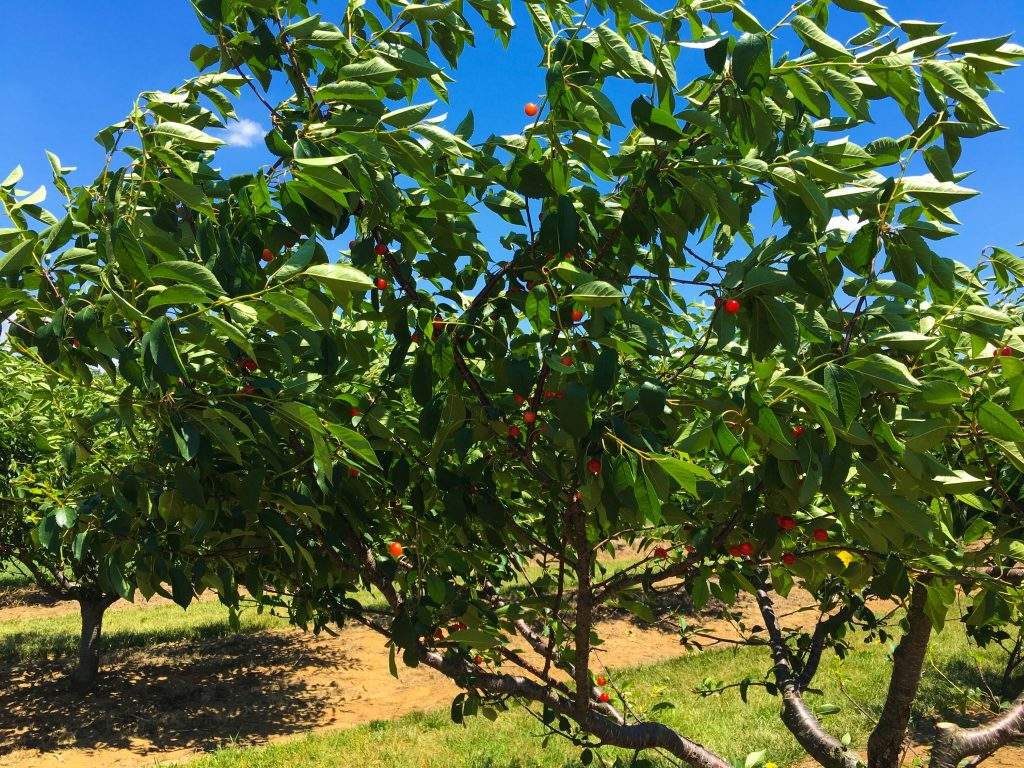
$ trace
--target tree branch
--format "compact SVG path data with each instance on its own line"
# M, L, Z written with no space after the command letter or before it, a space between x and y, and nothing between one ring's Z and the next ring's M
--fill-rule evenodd
M937 728L938 732L931 753L929 768L956 768L965 757L973 756L988 755L1015 739L1024 736L1024 693L1018 696L1007 710L988 722L973 728L963 729L952 723L938 723Z

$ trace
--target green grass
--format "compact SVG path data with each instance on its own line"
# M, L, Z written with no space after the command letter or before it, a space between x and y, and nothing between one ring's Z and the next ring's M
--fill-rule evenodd
M224 749L190 764L188 768L328 768L342 764L373 768L562 768L579 765L579 750L557 737L544 749L539 724L518 708L492 722L480 717L469 719L465 727L452 724L445 709L346 730L315 734L264 747ZM656 717L732 760L761 749L779 766L794 766L806 758L778 719L779 700L752 686L745 705L735 688L703 700L693 692L707 678L735 681L747 675L760 680L770 664L762 647L709 652L615 673L612 681L624 691L633 710L643 713L664 699L676 705ZM863 747L887 685L890 668L884 647L875 644L857 648L844 662L831 657L818 673L822 694L807 697L812 705L836 704L842 712L822 718L828 728L837 735L850 733L853 745ZM936 638L929 657L918 715L924 720L936 713L955 721L959 689L984 675L991 679L998 669L998 654L970 647L962 633L952 626ZM670 762L648 752L635 766L669 766ZM608 766L620 755L629 766L632 754L606 749L602 754Z
M33 578L13 562L0 563L0 590L9 589L27 586L33 584Z
M104 618L102 646L103 652L142 648L164 642L193 640L226 636L234 633L228 622L228 609L217 601L194 602L186 611L175 605L156 605L143 608L124 605L108 610ZM79 614L75 611L64 615L12 621L0 625L0 660L10 662L41 658L52 658L76 654L80 628ZM286 621L265 613L259 614L253 609L242 609L241 632L253 632L271 627L284 626Z

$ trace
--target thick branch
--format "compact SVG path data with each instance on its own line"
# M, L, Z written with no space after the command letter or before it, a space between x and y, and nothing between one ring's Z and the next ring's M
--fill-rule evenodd
M824 768L857 768L859 761L840 741L824 730L817 718L804 701L792 668L782 633L770 595L762 586L757 586L756 597L769 637L774 664L774 675L783 700L781 719L804 749Z
M927 597L926 586L918 580L914 587L907 613L908 630L903 636L893 655L893 669L886 698L880 718L868 741L868 768L895 768L900 762L912 707L920 682L924 660L930 639L931 623L924 610Z
M848 603L837 613L828 618L818 622L813 633L807 658L797 681L799 689L803 691L808 688L817 671L825 645L826 640L834 631L839 626L847 621L854 611L854 607Z
M937 725L938 733L931 752L930 768L956 768L963 759L970 756L988 755L1013 740L1024 736L1024 693L1022 693L1005 712L988 722L970 729L963 729L951 723L941 723Z

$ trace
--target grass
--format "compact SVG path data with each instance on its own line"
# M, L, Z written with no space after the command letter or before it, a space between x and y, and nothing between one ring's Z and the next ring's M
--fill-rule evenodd
M0 563L0 590L23 587L33 584L33 578L13 562L11 561Z
M188 764L188 768L326 768L349 763L367 768L566 768L579 765L579 749L560 738L551 739L546 749L538 722L517 708L492 722L477 716L462 726L451 723L446 709L379 722L352 729L314 734L269 746L225 749ZM778 700L756 687L750 688L746 705L735 688L702 700L694 691L708 678L735 681L747 676L761 680L770 664L764 648L741 648L732 650L716 650L615 673L612 682L624 692L631 707L642 715L660 701L670 701L675 707L659 712L656 717L732 760L751 752L765 749L768 759L780 766L793 766L807 759L778 719ZM886 648L876 644L858 647L843 661L831 657L818 673L822 694L807 697L812 706L839 705L841 712L822 717L827 727L838 736L848 732L855 747L864 745L887 685L890 669ZM936 637L929 657L918 716L925 722L936 713L953 720L960 719L955 708L963 689L983 679L991 681L999 670L998 652L974 648L954 625ZM623 766L668 766L673 764L653 752L632 763L632 753L609 749L601 751L605 766L621 756Z
M143 648L164 642L193 640L226 636L234 633L228 622L228 608L215 601L194 602L186 611L175 605L152 605L144 609L124 605L108 610L104 618L102 652ZM11 621L0 624L0 660L9 662L58 657L76 654L80 630L80 620L77 611L62 615ZM241 612L241 632L252 632L285 625L285 620L250 609Z

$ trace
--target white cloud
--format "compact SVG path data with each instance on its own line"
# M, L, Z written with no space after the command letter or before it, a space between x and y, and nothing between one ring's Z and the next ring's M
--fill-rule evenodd
M257 140L262 138L265 133L264 128L257 122L247 118L242 118L228 124L225 133L224 140L228 146L246 148L252 147Z
M847 235L856 233L860 229L868 223L859 219L854 213L849 216L839 215L834 216L829 222L826 228L827 231L836 230L840 231Z

